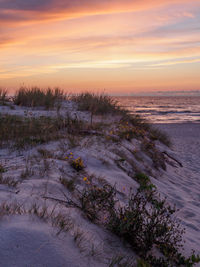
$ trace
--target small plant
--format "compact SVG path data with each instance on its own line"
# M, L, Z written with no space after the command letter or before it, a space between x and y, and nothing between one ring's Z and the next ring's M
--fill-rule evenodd
M0 164L0 174L5 172L6 171L4 167Z
M179 224L170 217L176 211L169 206L163 205L162 209L156 209L152 206L150 210L148 207L148 200L139 193L135 195L131 194L128 205L127 206L116 209L110 214L110 220L109 218L108 228L118 235L125 239L138 254L145 260L148 254L154 246L160 247L165 244L168 244L168 246L177 249L181 246L180 242L182 239L183 230L180 228Z
M72 159L71 166L77 171L79 171L84 169L84 165L83 161L81 157L79 157L77 158L73 160Z
M137 267L151 267L151 265L149 263L142 259L138 259L137 262Z
M69 191L74 191L75 189L75 180L73 179L68 180L62 177L60 177L60 181L62 185L66 187Z
M64 158L68 160L69 160L70 165L78 172L84 169L85 168L84 163L81 157L76 158L75 159L73 154L72 152L66 157Z
M129 141L133 138L143 138L145 136L146 132L144 129L137 126L133 125L127 121L121 121L117 127L113 132L115 135L119 136L120 139L125 139Z
M30 166L27 162L24 170L22 170L21 174L20 178L21 176L21 180L22 178L23 180L34 175L34 172L31 166Z
M150 133L150 139L153 140L158 140L164 144L169 147L172 145L171 141L168 135L160 130L156 128L151 128Z
M40 148L37 150L40 155L41 153L41 155L44 159L53 158L53 156L51 152L51 151L48 150L43 148Z
M146 138L145 138L142 143L141 146L142 149L152 160L155 168L158 169L161 167L164 170L166 170L165 158L163 154L158 150L157 149L154 143L150 140Z
M133 259L122 255L115 255L117 256L113 256L109 263L109 267L136 267L136 266L133 260L131 260Z
M113 209L115 204L114 197L116 193L114 188L109 185L105 185L101 188L94 185L88 185L81 194L79 199L80 201L81 209L85 212L87 216L91 221L95 221L100 220L100 218L105 216L107 215L104 214ZM87 178L85 177L84 181L87 182Z
M16 187L18 183L18 181L16 181L10 177L3 178L2 174L0 172L0 184L8 185L10 187Z
M139 190L142 191L153 191L153 189L156 189L156 186L152 184L149 177L143 173L137 173L135 176L135 178L140 185L140 186Z

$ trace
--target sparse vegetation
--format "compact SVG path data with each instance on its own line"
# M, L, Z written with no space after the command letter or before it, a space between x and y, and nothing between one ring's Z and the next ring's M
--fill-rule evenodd
M156 189L155 185L152 184L149 177L143 173L136 173L135 178L140 185L140 186L139 190L142 191L153 191L151 190Z
M156 128L151 128L150 135L150 139L153 140L158 140L162 143L169 147L172 145L171 141L168 135L165 133Z
M57 106L55 105L60 105L60 101L61 101L65 98L64 93L63 91L57 88L56 89L52 89L48 88L47 90L43 90L37 87L32 88L30 89L22 87L18 90L13 98L13 101L15 105L31 107L46 107L44 108L49 109L55 107Z
M117 193L115 188L108 185L101 188L90 184L82 193L80 197L81 208L90 220L96 222L102 222L107 228L130 244L132 249L142 258L138 263L139 266L143 266L164 267L182 264L185 266L192 266L200 260L199 256L193 253L192 256L186 259L179 251L182 246L182 235L184 231L176 219L172 217L176 210L167 204L165 200L162 201L162 205L159 205L159 208L150 204L152 200L152 194L149 198L141 194L140 190L135 194L131 193L129 199L128 204L124 206L116 205L116 197ZM159 257L152 256L152 249L156 249L163 255ZM143 177L144 183L150 182L143 174L138 176ZM190 261L192 265L187 265Z
M74 191L75 189L75 180L73 178L68 180L62 177L60 177L60 181L62 185L68 189L70 191Z
M89 186L85 188L85 189L81 194L79 201L80 200L81 209L84 211L89 220L94 221L96 221L102 219L103 213L107 213L107 211L111 211L114 207L115 203L114 197L116 193L115 188L114 188L109 185L105 185L101 188L94 185L89 185Z
M0 164L0 174L5 172L6 171L4 167L2 167L4 166Z
M0 105L5 105L7 101L9 101L8 95L7 94L7 90L3 89L0 88Z
M10 187L16 187L18 183L19 182L10 177L5 177L5 179L1 173L0 174L0 184L8 185Z
M79 134L80 126L81 128L82 123L78 124L75 120L67 118L61 117L54 118L50 117L30 117L24 118L19 116L9 115L0 115L0 146L7 145L11 145L13 143L17 148L22 149L28 145L35 145L40 144L61 138L68 133ZM61 131L65 129L65 133Z
M72 95L71 98L71 100L77 103L78 105L79 110L84 111L88 111L92 113L94 115L95 115L116 114L121 112L121 110L117 104L117 101L116 101L111 97L107 95L103 94L98 94L88 92L82 93L76 95Z

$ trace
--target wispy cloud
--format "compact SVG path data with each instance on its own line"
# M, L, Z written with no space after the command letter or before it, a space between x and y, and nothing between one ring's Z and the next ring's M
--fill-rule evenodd
M199 80L197 73L200 57L200 18L199 14L200 8L200 0L191 0L188 4L188 0L134 0L81 0L41 0L0 0L0 54L1 62L0 81L15 79L19 82L24 76L32 83L34 74L40 80L42 76L49 77L56 86L58 74L64 80L70 79L70 84L84 86L92 80L92 86L97 82L102 86L107 84L111 87L118 86L122 89L123 85L129 88L134 83L138 88L151 85L157 87L162 84L168 84L168 76L172 75L176 85L181 86L181 82L179 82L180 72L189 72L193 69L192 83L198 86ZM81 75L77 82L76 73ZM168 68L168 74L164 70ZM169 68L173 69L171 74Z

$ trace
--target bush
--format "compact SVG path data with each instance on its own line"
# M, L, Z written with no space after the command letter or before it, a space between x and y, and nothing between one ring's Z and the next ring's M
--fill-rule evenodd
M200 258L193 253L189 258L185 258L179 251L182 246L182 237L184 230L172 215L175 213L175 209L166 204L166 200L158 201L159 205L152 205L152 194L150 197L144 196L139 190L135 195L131 193L127 205L124 206L116 205L116 189L110 185L106 185L101 188L90 184L83 191L80 196L80 207L91 221L103 222L106 227L125 241L129 243L131 247L141 258L138 262L138 266L166 267L171 266L177 266L181 265L189 267L200 261ZM155 252L155 249L160 253L160 257L153 256L153 249ZM139 175L143 177L145 181L148 180L144 175Z
M64 99L64 92L59 89L51 89L43 90L39 88L36 87L31 89L21 87L16 93L13 99L14 104L22 106L32 107L43 106L47 109L53 108L57 104L62 100Z
M79 201L80 199L81 208L86 214L88 218L92 221L100 220L103 213L107 213L106 214L114 209L115 201L114 202L114 197L116 193L114 188L108 185L104 185L103 188L98 187L93 185L90 186L86 188L85 188L83 192L82 192Z
M149 177L143 173L137 173L135 176L135 178L140 185L140 186L139 190L141 191L145 190L147 191L151 191L156 188L155 185L152 184Z
M5 168L0 164L0 174L5 172Z
M160 246L165 245L177 249L181 246L180 241L182 240L182 236L183 230L181 230L176 222L171 219L171 215L176 211L169 206L163 205L162 209L155 209L152 205L150 209L148 206L149 205L148 200L139 193L135 195L131 194L128 205L115 210L110 216L108 227L110 229L119 236L126 240L137 253L144 258L146 258L149 251L151 251L154 246L160 248Z

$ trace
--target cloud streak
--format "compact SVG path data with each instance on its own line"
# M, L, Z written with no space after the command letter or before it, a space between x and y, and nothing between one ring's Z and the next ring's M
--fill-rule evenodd
M65 85L87 86L94 86L95 82L104 87L108 85L113 88L115 86L130 88L133 83L139 87L145 86L145 77L147 86L155 84L156 89L160 85L169 83L169 75L174 76L174 84L179 84L180 72L188 72L193 79L192 84L198 84L197 69L199 65L200 53L200 31L199 27L200 19L199 13L200 9L199 0L191 0L189 4L187 0L134 0L72 0L42 0L0 0L0 54L1 62L0 81L13 85L12 81L20 82L23 78L32 83L36 76L38 82L46 77L52 81L52 85L63 79ZM190 69L194 70L191 76Z

